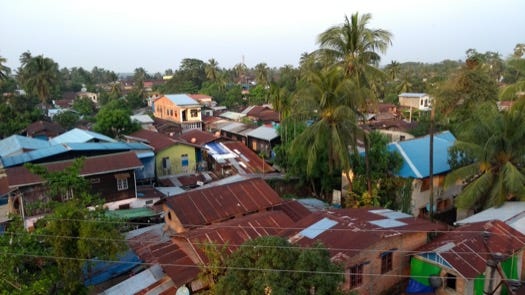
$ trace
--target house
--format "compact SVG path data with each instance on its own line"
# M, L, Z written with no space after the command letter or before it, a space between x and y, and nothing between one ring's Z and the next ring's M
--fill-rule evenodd
M22 154L29 151L36 150L43 148L49 147L51 144L46 140L36 138L32 138L19 135L12 135L8 137L0 140L0 158Z
M206 170L208 166L207 163L207 156L205 146L207 144L215 141L219 138L213 134L197 129L193 129L186 132L177 137L178 139L184 142L189 143L195 146L195 153L196 161L198 164L197 170L201 171Z
M118 141L105 135L92 131L82 129L78 128L74 128L56 137L52 138L49 142L54 145L68 143L78 143L99 142L116 142Z
M110 202L137 197L135 178L135 170L143 166L133 151L124 152L86 158L79 174L91 183L91 191L96 194L102 197L106 202ZM12 212L21 214L24 216L33 216L45 213L45 209L37 203L44 201L44 203L50 200L49 196L45 195L44 179L39 176L32 173L24 166L17 166L5 169L8 181L9 195L9 202ZM49 171L60 171L70 166L74 161L71 160L40 164ZM75 196L63 196L64 199L57 201L65 201L70 198Z
M197 164L195 151L196 147L194 144L184 142L171 137L167 135L143 129L124 137L129 141L137 141L145 143L153 147L155 154L155 169L157 178L160 177L184 173L191 173L197 171Z
M267 106L251 106L240 112L247 115L245 117L255 122L264 124L279 123L280 121L280 117L279 113L274 111L274 110Z
M354 294L382 294L401 281L404 276L408 275L410 268L410 257L408 253L424 245L427 241L429 233L447 228L446 226L389 209L375 208L348 208L319 211L314 212L298 221L280 233L280 236L286 237L291 243L303 247L310 247L321 242L328 250L332 261L339 263L344 267L345 274L343 286L343 290L350 291Z
M28 137L46 140L57 136L65 132L66 130L56 122L50 122L41 120L36 122L31 123L26 129L26 136Z
M189 96L195 100L200 104L203 106L210 107L214 106L213 96L212 98L211 96L204 94L188 94L188 96Z
M202 129L201 106L197 101L186 94L167 94L156 99L153 104L154 117L174 122L180 126L182 131L193 129Z
M231 111L227 111L218 115L218 117L229 120L229 121L240 122L245 116L246 118L246 114Z
M96 105L98 105L98 93L95 93L87 91L86 88L82 88L81 91L76 93L76 99L86 98L90 100Z
M267 158L273 158L274 154L273 152L273 148L280 143L280 137L277 131L274 127L261 126L257 128L246 133L247 137L247 146L257 153L263 154Z
M470 216L464 219L458 220L453 224L457 226L466 225L472 223L480 222L484 222L492 220L498 220L504 222L511 227L525 235L525 202L519 201L509 201L498 207L492 207Z
M179 233L185 232L205 225L222 222L234 218L265 211L282 202L282 200L279 196L264 180L257 178L252 178L227 184L219 185L213 185L191 190L181 194L161 200L160 203L163 207L165 214L165 221L167 226L172 232Z
M220 131L220 135L225 138L239 141L245 144L247 144L247 133L254 129L243 123L237 122L231 122L228 124L226 124L222 126Z
M131 121L140 124L141 128L144 129L154 131L156 131L156 128L154 126L154 121L150 116L146 115L131 115L130 117Z
M400 106L405 107L412 109L416 109L422 111L429 111L431 107L431 99L429 95L425 93L402 93L398 95L399 103Z
M437 292L434 294L509 294L496 289L500 284L504 285L512 280L519 280L523 279L525 236L508 225L498 220L473 223L461 226L454 230L443 234L436 239L418 249L411 258L410 282L406 291L410 294L418 292Z
M454 145L456 140L453 134L449 131L444 131L433 135L433 179L430 179L430 137L429 135L408 140L390 143L388 146L389 151L399 153L403 159L403 163L401 168L396 175L403 178L412 179L411 208L413 216L423 216L428 214L430 210L430 186L434 185L434 201L433 208L435 213L444 212L453 208L453 203L454 197L461 191L461 185L455 185L445 189L443 185L445 177L451 168L448 162L449 148Z

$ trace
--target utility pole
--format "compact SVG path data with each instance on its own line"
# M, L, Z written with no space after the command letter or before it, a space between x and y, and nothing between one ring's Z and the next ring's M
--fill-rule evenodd
M433 144L434 140L434 116L435 112L434 107L431 107L430 122L430 130L429 134L430 138L429 140L430 144L429 149L429 163L430 191L429 202L430 206L429 210L430 220L433 221L434 219L434 184L433 177L434 179L433 166L433 160L434 148Z

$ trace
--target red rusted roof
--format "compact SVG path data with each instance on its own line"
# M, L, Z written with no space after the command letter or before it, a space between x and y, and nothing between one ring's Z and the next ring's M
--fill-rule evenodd
M271 173L276 171L271 165L266 162L263 162L263 159L256 154L253 150L249 149L246 145L241 142L237 141L230 141L226 142L221 142L232 151L239 155L237 161L242 163L247 167L243 169L248 173Z
M155 231L149 231L128 240L128 243L137 256L146 263L151 264L157 263L161 265L164 271L172 280L177 287L179 287L194 280L200 271L199 267L188 257L182 249L170 240L166 241L161 241L161 237L159 237L159 233Z
M289 229L282 232L281 235L289 238L291 242L305 247L312 246L315 242L320 242L329 249L332 257L343 255L351 257L367 249L373 249L377 253L391 249L379 249L376 244L390 237L413 233L414 232L427 232L445 229L445 225L437 224L421 218L415 218L406 214L395 218L387 218L385 214L373 213L381 211L390 214L396 214L395 212L387 209L355 208L347 208L328 211L321 211L315 212L303 218L296 223ZM328 219L336 224L331 227L323 230L319 228L313 229L311 226L324 219ZM314 238L309 238L303 230L307 231L311 230L319 232ZM375 223L382 220L381 226Z
M235 216L240 216L246 213L264 210L282 202L281 197L262 179L255 178L218 186L196 189L171 197L162 200L167 206L173 210L181 222L186 227L191 227L204 225L222 221Z
M181 139L188 143L194 144L200 146L202 146L217 139L213 134L197 129L191 129L181 134L179 137Z
M501 221L497 220L493 220L488 222L482 222L474 223L462 226L454 230L444 234L430 243L418 249L418 252L423 253L434 252L438 254L465 278L473 278L484 272L486 268L486 262L489 257L489 253L500 253L506 256L513 255L515 252L525 248L525 236L518 231ZM488 248L485 245L484 232L490 233L486 241Z
M158 152L163 150L176 144L177 142L176 140L167 135L149 130L142 129L129 135L129 136L147 140L148 144L154 147L155 151Z
M265 211L237 218L220 223L210 225L186 232L174 239L179 243L183 240L191 245L196 251L202 261L206 261L206 256L202 250L205 243L213 243L219 245L227 244L229 253L235 251L240 245L249 240L252 240L260 237L276 235L282 230L291 226L293 223L292 219L282 211Z
M117 153L105 155L86 158L80 176L87 176L101 174L111 173L139 168L142 164L134 152L130 151L129 152ZM23 166L18 166L5 169L8 177L9 187L16 187L25 186L33 184L41 183L44 181L38 176L31 173L28 169ZM48 169L48 171L61 171L72 164L73 160L63 161L40 164Z
M273 207L273 210L277 210L282 211L287 215L295 222L309 215L310 215L311 211L307 209L304 205L295 200L286 200L284 202Z
M44 134L49 137L54 137L65 132L65 129L57 123L44 121L41 120L33 123L28 126L26 132L28 137L33 137L37 135Z

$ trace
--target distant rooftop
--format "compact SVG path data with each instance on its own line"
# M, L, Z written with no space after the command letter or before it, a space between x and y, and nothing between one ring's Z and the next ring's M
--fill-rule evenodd
M167 97L170 101L179 106L191 106L196 105L194 106L199 106L201 105L197 101L186 94L166 94L165 97Z
M247 133L247 137L248 136L269 141L279 137L279 134L278 134L276 129L272 127L262 126L259 127Z
M73 129L68 131L50 140L51 145L52 144L75 143L100 142L117 142L116 140L105 135L95 132L77 128Z
M423 97L429 95L425 93L410 93L404 92L406 93L402 93L397 96L399 97L403 97L418 98Z
M33 138L17 135L13 135L1 140L0 141L0 156L3 157L13 155L20 154L29 150L33 150L48 147L50 146L50 143L46 140L39 139Z

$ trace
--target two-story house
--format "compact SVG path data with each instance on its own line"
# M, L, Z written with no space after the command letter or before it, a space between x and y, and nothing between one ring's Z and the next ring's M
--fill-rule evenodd
M193 129L202 129L201 106L198 101L197 101L186 94L167 94L156 99L153 104L154 117L173 122L180 126L182 131Z
M425 93L402 93L398 95L398 97L400 106L404 107L408 107L416 109L423 111L427 111L430 110L431 104L431 99L429 95Z

